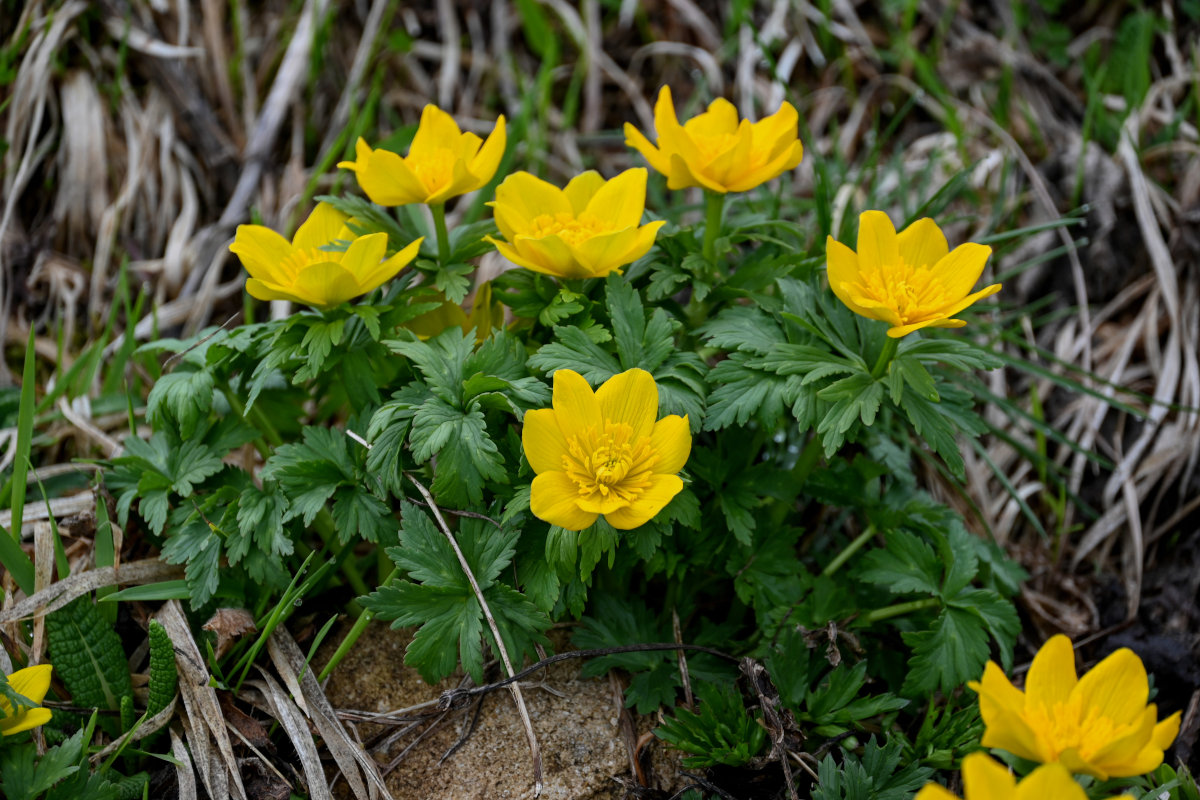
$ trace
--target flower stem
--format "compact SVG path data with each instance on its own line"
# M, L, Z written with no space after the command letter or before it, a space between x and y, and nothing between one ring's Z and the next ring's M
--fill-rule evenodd
M826 567L821 573L825 576L831 576L875 535L876 531L873 525L869 525L866 529L839 553Z
M445 217L445 208L444 203L431 206L436 231L439 266L444 268L449 264L450 256L450 246L448 232Z
M354 623L351 629L343 639L328 662L317 677L322 683L340 663L352 648L373 618L373 613L369 610L363 610ZM394 568L384 581L380 588L389 585L399 574L399 568Z
M937 607L941 601L937 598L931 597L897 604L874 610L863 615L860 620L868 624L913 612Z
M899 338L893 338L889 336L886 341L882 350L871 372L871 377L876 380L883 375L896 354L899 344Z
M715 265L716 258L715 253L715 244L720 231L725 198L725 194L706 190L706 220L703 247L703 256L709 264Z

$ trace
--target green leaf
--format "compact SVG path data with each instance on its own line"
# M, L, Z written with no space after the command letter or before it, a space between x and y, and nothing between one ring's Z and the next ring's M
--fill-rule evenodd
M129 669L120 638L111 625L107 623L89 597L84 595L45 617L47 640L55 673L67 687L75 704L82 707L118 710L121 698L132 694Z
M301 516L305 525L309 525L341 485L356 485L356 466L347 448L347 438L340 430L318 427L305 427L302 442L279 446L267 461L260 474L261 479L275 481L288 499L289 505L283 521Z
M674 716L665 718L654 731L655 735L679 749L691 754L683 758L684 765L690 768L709 767L719 764L736 767L749 763L766 746L766 730L746 708L741 696L735 688L701 682L695 690L699 703L697 712L677 708Z
M987 589L965 589L947 601L948 605L965 610L979 617L998 646L1002 664L1006 671L1011 669L1016 638L1021 629L1020 621L1015 607L1011 601L1005 599L993 590Z
M345 544L360 539L370 542L381 542L388 544L394 541L398 524L391 511L382 501L358 485L340 487L335 493L331 513L341 542Z
M864 555L862 561L865 568L859 577L865 581L886 587L894 593L918 592L938 596L941 583L941 565L932 548L919 537L902 530L894 530L886 534L886 549L875 549Z
M988 657L987 630L981 617L965 609L947 606L936 618L930 630L902 634L902 638L914 651L908 663L909 670L901 693L912 698L938 690L949 693L969 680L978 678Z
M436 452L438 459L432 488L439 500L455 507L476 506L482 502L485 481L508 483L508 475L503 458L487 431L485 418L479 410L460 411L448 405L439 398L431 397L415 412L410 437L414 459L419 463L427 462Z
M471 355L475 341L474 335L464 334L460 327L447 329L427 342L416 340L391 340L384 343L393 351L409 358L421 372L431 391L448 405L460 408L463 400L464 364Z
M288 514L289 504L285 496L276 491L275 482L267 481L261 489L253 485L246 487L240 495L236 517L238 525L238 536L231 536L227 544L227 554L231 564L236 564L254 547L260 551L275 556L288 556L294 551L294 544L284 531L284 521Z
M187 440L192 437L200 423L212 409L214 393L214 379L212 373L205 369L195 370L186 364L172 372L161 376L155 383L150 392L147 403L147 420L159 427L169 420L174 420L177 425L181 439Z
M746 424L753 418L760 420L765 427L774 428L782 419L785 408L790 405L800 385L800 378L794 376L786 378L760 368L751 355L741 352L735 352L708 372L708 380L715 387L708 399L708 410L704 425L705 430L713 431L720 430L735 424Z
M185 574L191 593L191 605L194 610L208 602L216 592L220 576L219 570L222 547L222 539L198 513L193 513L184 524L177 528L162 546L162 559L168 563L185 565Z
M573 369L593 385L604 381L621 371L621 365L614 357L602 349L580 329L572 326L554 328L556 340L541 347L528 361L529 366L550 373L559 369Z

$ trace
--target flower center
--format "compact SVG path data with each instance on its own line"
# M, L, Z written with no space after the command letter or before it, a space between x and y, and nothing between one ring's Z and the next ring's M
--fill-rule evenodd
M553 215L543 214L533 219L528 235L532 238L542 238L552 235L556 235L570 246L576 246L599 235L609 231L610 227L590 213L586 212L577 217L564 211Z
M315 248L310 249L294 248L291 254L279 263L279 269L285 274L293 278L297 277L302 269L317 263L329 262L340 263L343 253L339 252L326 251Z
M881 264L875 271L864 270L860 275L856 289L861 296L896 311L903 325L925 320L931 314L935 314L948 304L944 286L934 279L932 271L927 266L913 267L901 260L897 262Z
M1103 747L1133 731L1133 726L1118 723L1101 713L1097 708L1089 708L1087 714L1083 716L1080 698L1074 698L1066 702L1056 703L1050 708L1040 706L1026 707L1025 716L1032 729L1042 734L1056 759L1063 751L1073 748L1078 750L1080 757L1087 760Z
M653 465L658 459L647 436L632 442L633 429L629 424L605 422L601 430L592 425L568 441L568 454L563 456L564 470L570 479L577 485L580 497L597 500L612 499L633 502L650 485Z
M449 184L453 178L454 166L457 160L455 153L448 148L437 148L431 152L423 154L419 159L410 157L406 159L407 164L430 193L434 193Z

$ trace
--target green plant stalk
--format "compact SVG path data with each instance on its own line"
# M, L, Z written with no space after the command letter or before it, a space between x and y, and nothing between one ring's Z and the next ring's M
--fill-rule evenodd
M725 194L706 190L705 194L706 200L706 219L703 246L703 256L707 262L715 267L716 258L715 251L715 244L720 232L723 211L725 200Z
M329 661L322 670L318 677L319 682L323 682L340 663L349 652L373 618L373 613L369 610L363 610L354 623L351 629L340 643ZM400 568L395 566L379 588L390 585L398 576Z
M875 535L876 531L874 525L868 525L866 529L843 549L826 567L822 572L822 576L832 576L859 550Z
M445 208L444 203L431 206L436 231L439 267L447 267L450 261L450 249L449 236L445 218Z
M899 338L893 338L889 336L886 341L882 350L871 372L872 379L879 379L886 371L888 366L893 359L898 349L899 343Z
M11 512L11 532L16 542L20 541L27 484L28 469L31 446L35 400L35 370L36 360L34 331L31 325L24 361L18 414L17 437L11 484L10 506Z
M922 610L939 607L941 600L932 597L897 604L868 612L859 618L863 623L868 624Z

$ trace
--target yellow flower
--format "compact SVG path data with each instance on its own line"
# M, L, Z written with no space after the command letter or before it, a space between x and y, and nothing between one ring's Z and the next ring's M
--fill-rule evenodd
M360 137L356 145L356 161L340 161L337 166L354 171L360 187L374 203L384 206L397 206L415 203L439 205L456 196L479 189L490 181L495 174L506 147L505 119L502 114L485 142L473 133L463 133L449 114L431 104L424 107L419 125L406 158L388 150L374 150Z
M1165 752L1179 732L1180 713L1158 723L1156 705L1147 703L1149 691L1147 674L1141 659L1129 649L1118 649L1081 678L1077 679L1072 645L1065 635L1052 636L1034 657L1023 691L1017 690L994 662L988 662L981 680L967 685L980 694L981 713L986 729L981 743L986 747L1003 749L1023 758L1044 763L1059 761L1072 773L1086 773L1101 780L1142 775L1160 766Z
M42 702L50 686L52 667L49 663L21 669L7 676L8 683L11 689L38 704ZM0 710L5 714L0 720L0 735L11 735L38 727L51 720L52 713L50 709L22 707L15 710L8 700L0 696Z
M625 124L626 144L638 150L652 167L667 177L670 190L698 186L719 193L747 191L796 167L802 159L802 145L797 136L798 113L790 103L784 102L776 113L755 123L739 118L735 105L722 98L715 99L705 111L682 125L678 122L669 87L662 86L655 107L655 126L657 133L657 147L630 123Z
M978 280L991 253L991 247L973 243L965 243L950 251L945 237L932 219L925 218L918 220L898 234L887 215L880 211L866 211L860 216L857 253L831 237L827 238L828 277L833 293L856 314L890 323L889 336L896 339L924 327L963 327L966 322L950 318L977 301L1000 291L1001 285L995 284L973 294L967 294Z
M239 257L250 276L245 287L252 296L262 300L289 300L317 307L331 307L373 290L392 278L416 256L422 239L416 240L386 260L387 235L381 232L357 237L347 226L348 217L322 202L297 230L291 243L274 231L260 225L240 225L229 249ZM346 240L352 242L343 253L320 249L336 240Z
M691 439L687 416L670 415L656 421L659 391L651 374L635 368L610 378L594 393L584 378L570 369L560 369L553 374L553 408L526 412L521 440L528 460L536 475L532 485L531 510L538 518L571 531L585 530L601 515L616 529L631 530L652 519L684 486L678 475L690 455Z
M443 302L441 306L404 323L404 327L414 332L422 340L433 338L446 329L452 327L459 327L466 331L475 330L477 342L483 342L494 328L503 327L504 317L502 304L492 301L492 294L490 282L484 282L477 288L469 316L461 306L448 300L442 295Z
M1035 770L1018 784L1009 769L981 751L967 755L962 761L965 800L1088 800L1085 792L1062 765L1054 763L1044 765ZM913 800L958 800L955 795L939 785L930 783L920 790Z
M645 206L647 172L643 167L628 170L607 181L594 171L582 172L561 189L526 172L510 174L497 189L493 206L496 225L508 242L486 237L505 258L521 267L562 278L574 279L604 276L643 256L653 245L657 232L664 222L658 221L639 226Z

